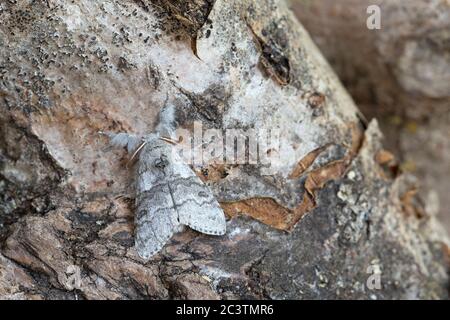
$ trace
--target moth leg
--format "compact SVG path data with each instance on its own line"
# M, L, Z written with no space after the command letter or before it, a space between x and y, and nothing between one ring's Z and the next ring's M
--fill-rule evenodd
M115 147L122 147L122 148L126 147L128 153L132 153L136 151L140 146L141 143L142 145L143 140L135 135L134 135L123 132L117 133L100 131L99 133L108 137L110 145L114 146Z
M148 142L143 141L136 149L133 153L128 162L127 161L127 166L133 161L140 151L144 148L147 143Z
M123 188L114 195L114 199L117 200L126 200L126 201L130 200L134 201L136 197L135 182L132 178L131 181L126 182Z

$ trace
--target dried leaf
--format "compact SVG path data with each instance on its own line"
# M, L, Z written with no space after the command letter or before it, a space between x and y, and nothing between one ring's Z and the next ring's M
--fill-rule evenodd
M408 216L414 216L418 218L422 218L426 215L422 204L418 196L418 190L415 188L405 192L401 197L400 199L402 206L403 212Z
M252 34L259 51L261 52L260 58L260 62L263 67L267 73L281 85L288 85L290 82L290 65L289 60L284 54L280 47L271 39L265 40L255 32L251 25L248 22L247 25Z
M340 160L334 161L322 167L316 169L309 172L304 185L305 191L303 195L302 202L295 208L291 210L280 205L274 200L270 198L254 198L233 202L221 202L221 206L225 212L229 217L233 217L237 215L247 215L268 225L280 230L291 231L302 217L316 207L316 193L325 186L328 182L341 178L345 173L352 159L358 154L363 141L363 134L361 129L356 125L351 125L350 130L352 134L352 143L346 156ZM300 176L314 161L319 154L330 145L326 145L311 152L303 158L289 176L292 179Z
M386 150L382 149L383 150L378 151L375 157L375 161L380 165L384 165L389 163L395 160L395 156L393 154Z
M310 152L304 157L300 160L294 169L290 174L288 178L291 179L295 179L299 177L313 164L315 160L329 145L329 144L326 145L318 148Z
M317 108L323 105L325 101L326 98L324 94L317 92L315 92L311 94L310 95L308 98L308 104L312 109Z

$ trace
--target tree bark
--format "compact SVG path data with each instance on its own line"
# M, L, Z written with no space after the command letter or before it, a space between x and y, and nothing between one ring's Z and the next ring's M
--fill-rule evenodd
M450 168L450 141L449 137L450 109L450 3L446 0L437 0L426 2L418 0L405 1L377 0L344 0L340 1L324 0L314 1L290 0L291 4L295 12L341 79L363 113L369 118L375 117L379 119L382 130L386 135L386 145L398 158L403 170L413 172L422 182L424 192L428 193L429 203L433 202L441 220L450 231L450 198L448 197ZM369 16L365 10L371 5L378 5L381 13L381 30L371 30L367 28L366 21Z
M158 299L221 298L294 299L359 298L446 298L448 294L448 251L445 237L406 175L398 175L381 143L382 136L375 121L365 125L352 101L314 44L282 0L254 1L79 1L70 2L58 1L22 1L1 3L0 51L1 135L0 146L1 209L0 297L10 299ZM220 237L205 236L188 229L178 234L148 263L139 258L133 246L133 194L129 192L133 177L124 151L111 149L99 131L124 131L141 135L153 131L158 113L168 99L175 104L178 127L190 129L197 120L206 128L224 129L237 128L270 128L280 130L280 162L268 176L263 165L202 163L193 167L211 188L228 216L226 236ZM72 282L75 271L80 270L80 282ZM370 285L379 274L381 288Z

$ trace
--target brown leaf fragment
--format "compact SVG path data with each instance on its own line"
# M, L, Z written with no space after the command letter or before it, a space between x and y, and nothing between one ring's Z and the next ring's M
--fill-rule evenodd
M308 192L308 193L314 197L316 191L324 187L327 182L340 178L344 174L347 167L346 161L342 160L337 160L339 161L334 161L327 165L323 167L317 169L311 172L308 176L305 182L305 188Z
M375 156L375 161L380 165L384 165L389 163L395 160L395 156L393 154L386 150L382 149L383 150L378 151L376 155Z
M219 181L222 179L226 178L228 175L229 166L228 166L224 164L215 164L213 163L201 169L197 174L203 182L208 182L206 181L215 182Z
M326 145L318 148L310 152L299 161L296 166L293 170L288 177L290 179L295 179L299 177L313 164L315 160L329 145L329 144Z
M277 229L286 230L289 228L288 221L292 211L279 205L275 200L268 198L253 198L244 200L230 203L225 202L221 203L221 206L229 217L234 217L240 215L247 215Z
M448 266L450 266L450 246L446 245L448 244L443 244L443 249L445 257L445 259L447 263Z
M297 207L291 210L280 205L274 200L270 198L253 198L230 203L222 202L221 206L229 217L234 217L240 215L247 215L263 223L280 230L291 231L300 219L308 212L315 208L316 204L315 199L315 192L323 187L327 182L340 177L344 174L346 167L345 162L341 160L333 162L325 167L319 168L310 173L305 183L305 188L307 192L304 193L302 201Z
M254 219L279 230L290 231L304 215L315 207L315 203L309 194L305 193L301 203L296 208L292 210L285 208L277 203L276 201L270 198L253 198L231 203L222 202L221 205L228 217L232 218L239 215L246 215L251 217Z
M288 225L286 229L288 231L292 231L295 226L305 214L312 210L316 207L316 203L314 199L310 194L306 193L305 193L303 197L302 201L299 206L298 206L293 210L289 220Z
M321 93L317 92L313 92L308 98L308 105L312 108L314 109L315 108L321 107L324 103L326 99L325 95Z
M192 37L191 40L191 49L196 58L199 58L197 59L201 60L199 56L198 57L197 43L197 39L196 37Z
M165 9L169 13L186 28L186 30L191 37L196 37L198 30L200 30L206 22L215 2L214 0L194 0L190 1L180 0L156 0L154 5Z
M405 192L401 197L400 199L402 206L403 212L408 216L414 216L418 218L422 218L426 215L422 204L418 196L418 190L415 188Z
M290 84L290 64L289 60L285 55L279 45L270 39L265 40L255 32L251 25L247 21L247 25L252 34L258 49L260 52L260 63L269 76L278 82L282 86Z
M279 205L276 201L270 198L253 198L230 203L222 202L221 206L229 218L232 218L239 215L246 215L265 224L277 229L290 232L305 214L315 208L316 204L313 196L309 192L305 192L301 203L297 207L292 210Z
M359 152L363 144L365 139L364 132L361 126L357 124L352 124L350 127L351 132L352 136L352 142L348 155L345 157L349 160L353 159Z
M375 161L380 165L381 169L381 173L384 178L388 178L391 179L396 177L400 173L400 169L395 157L393 154L386 150L382 149L377 152L375 156Z

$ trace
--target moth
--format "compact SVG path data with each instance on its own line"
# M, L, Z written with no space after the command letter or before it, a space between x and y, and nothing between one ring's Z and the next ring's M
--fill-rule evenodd
M113 146L124 147L138 159L135 168L136 197L135 202L135 247L140 257L147 260L162 249L173 234L182 230L183 226L187 226L199 232L210 235L224 235L226 231L226 222L224 213L208 186L204 184L187 163L182 160L178 153L173 151L174 119L174 109L171 105L163 108L160 114L160 120L155 132L143 137L139 137L125 133L107 133Z

